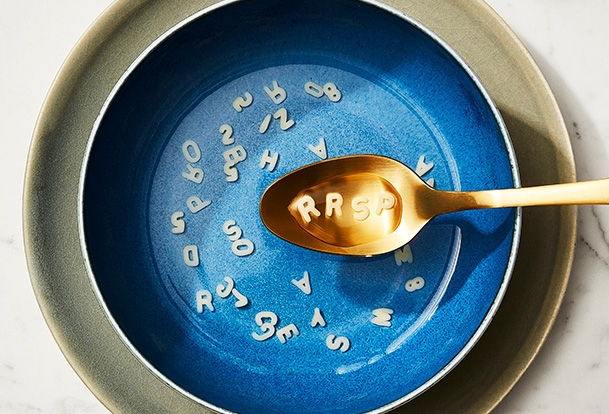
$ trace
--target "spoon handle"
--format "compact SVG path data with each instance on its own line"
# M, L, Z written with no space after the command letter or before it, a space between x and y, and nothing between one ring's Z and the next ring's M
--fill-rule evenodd
M446 201L442 201L444 213L466 210L476 209L527 206L559 205L594 204L609 204L609 178L591 181L550 185L524 188L466 192L449 192L452 197L446 197Z

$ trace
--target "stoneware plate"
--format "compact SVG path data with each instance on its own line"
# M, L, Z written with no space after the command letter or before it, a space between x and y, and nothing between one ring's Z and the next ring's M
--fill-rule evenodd
M412 399L438 381L464 357L486 328L505 291L515 256L520 216L513 210L454 214L435 221L406 248L394 254L366 260L322 255L291 246L272 236L261 224L256 210L260 194L277 176L319 159L355 153L378 153L402 160L437 188L469 190L518 186L513 153L501 119L474 76L444 43L412 20L380 4L350 1L291 3L265 0L222 3L208 8L167 11L155 1L130 6L118 4L105 15L130 12L142 20L123 27L119 21L94 26L103 32L79 58L81 65L64 68L53 93L75 81L72 94L51 95L40 120L31 154L26 193L26 241L33 279L41 305L63 350L87 383L112 410L162 411L179 404L179 411L294 412L353 412L384 411L406 402L402 411L420 404L468 404L467 398L431 403L424 399L441 389L482 345L477 346L454 372L418 399ZM496 404L520 373L514 371L489 402L473 398L470 407ZM548 329L562 290L559 281L556 297L536 331ZM157 25L141 40L146 17ZM498 362L515 367L513 355ZM106 56L114 56L110 65L99 66ZM392 6L417 14L399 3ZM489 11L478 4L478 13Z

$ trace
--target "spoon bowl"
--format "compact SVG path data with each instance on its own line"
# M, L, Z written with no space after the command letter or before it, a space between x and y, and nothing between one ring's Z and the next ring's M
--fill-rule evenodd
M382 254L400 248L415 236L435 214L429 214L429 199L437 191L428 186L415 172L395 159L376 155L353 155L323 161L303 167L289 173L272 183L263 194L260 204L260 215L266 227L277 236L291 243L310 249L327 253L355 256L369 256Z
M326 160L303 167L287 174L272 183L263 193L260 203L260 213L263 223L272 233L289 242L305 248L326 253L353 256L374 256L394 251L411 241L428 222L437 215L466 210L523 206L573 204L609 204L609 179L585 182L512 189L480 191L442 191L432 188L407 166L394 159L378 155L351 155Z

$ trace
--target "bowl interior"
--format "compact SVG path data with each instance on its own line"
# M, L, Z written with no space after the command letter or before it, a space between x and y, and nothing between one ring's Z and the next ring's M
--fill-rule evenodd
M362 153L387 155L407 164L438 189L471 190L514 187L518 181L509 140L497 114L470 72L440 41L416 23L374 3L341 0L294 2L262 0L223 3L188 20L153 44L116 87L91 138L82 188L82 232L91 274L105 306L129 347L164 380L204 405L222 411L281 413L346 413L388 409L423 392L456 364L486 327L504 291L511 270L519 224L515 209L456 213L435 219L406 247L392 254L366 259L330 256L293 247L272 235L261 222L258 212L259 196L272 181L291 170L323 158Z

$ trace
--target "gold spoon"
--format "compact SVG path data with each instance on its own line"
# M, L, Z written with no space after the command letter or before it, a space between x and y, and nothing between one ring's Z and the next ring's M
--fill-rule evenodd
M278 179L265 190L260 202L260 215L266 227L277 236L299 246L326 253L354 256L369 256L382 254L396 250L412 240L428 221L437 215L466 210L523 206L577 204L609 204L609 179L525 188L467 192L441 191L428 186L418 175L405 165L391 158L375 155L354 155L326 160L297 169Z

